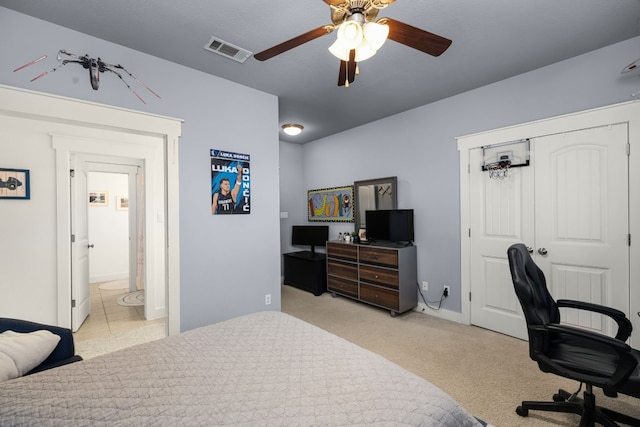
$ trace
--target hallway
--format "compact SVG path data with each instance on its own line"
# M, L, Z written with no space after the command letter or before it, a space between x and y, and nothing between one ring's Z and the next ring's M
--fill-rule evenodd
M164 318L147 321L144 317L144 306L124 306L118 304L118 299L129 293L128 286L128 279L114 281L97 283L92 283L90 292L91 302L91 312L78 331L74 333L74 340L76 344L100 338L108 339L145 327L154 325L160 327L166 323ZM142 342L147 341L143 338Z

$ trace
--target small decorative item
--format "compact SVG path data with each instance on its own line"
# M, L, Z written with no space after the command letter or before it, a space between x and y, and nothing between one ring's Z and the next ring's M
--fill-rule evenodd
M313 190L308 190L308 221L338 222L353 222L353 186L347 186L333 188Z
M355 231L351 233L353 243L360 243L360 238L358 234Z
M89 195L89 206L96 206L105 207L109 205L109 193L107 192L99 191L97 192L90 192Z
M116 196L116 210L123 211L127 211L128 209L129 204L128 197L126 196Z
M358 234L359 237L361 241L367 241L366 234L366 228L360 228Z
M17 169L8 169L0 168L0 199L23 199L25 200L30 199L30 193L29 170Z
M343 239L343 234L341 233L339 233L338 237L338 241L342 241Z
M344 241L348 243L351 242L351 236L347 233L345 233L344 236Z

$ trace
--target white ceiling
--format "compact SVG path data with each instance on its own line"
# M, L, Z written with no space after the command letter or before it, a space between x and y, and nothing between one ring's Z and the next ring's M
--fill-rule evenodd
M305 130L298 138L281 134L281 140L304 143L566 59L640 35L640 0L399 0L380 12L377 18L390 17L453 40L452 46L440 57L433 57L389 40L373 58L359 64L360 72L354 83L347 88L337 86L339 61L326 50L336 35L324 36L263 62L250 58L242 64L207 51L203 48L213 35L255 53L320 26L331 23L329 6L321 0L54 0L0 0L1 6L248 86L279 96L280 123L295 122L305 125Z

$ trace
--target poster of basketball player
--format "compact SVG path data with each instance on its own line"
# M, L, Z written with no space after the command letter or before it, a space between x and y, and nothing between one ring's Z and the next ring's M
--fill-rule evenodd
M212 215L230 214L250 214L250 191L251 187L250 176L250 156L246 154L235 153L217 149L210 149L211 163L211 211Z

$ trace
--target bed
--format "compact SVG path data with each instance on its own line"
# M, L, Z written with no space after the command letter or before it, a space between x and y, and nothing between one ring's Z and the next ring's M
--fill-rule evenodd
M247 315L62 367L0 383L0 426L200 426L227 425L242 426L371 425L478 426L483 425L445 393L430 383L378 355L312 325L283 313L270 311Z

